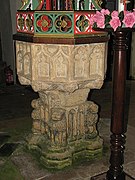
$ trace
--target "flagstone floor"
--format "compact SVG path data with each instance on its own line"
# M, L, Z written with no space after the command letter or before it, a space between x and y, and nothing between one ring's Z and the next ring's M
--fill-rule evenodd
M32 100L37 98L38 94L34 92L29 86L13 85L12 86L0 85L0 148L6 143L14 143L16 148L19 143L18 148L14 149L13 150L8 158L10 158L11 162L19 169L21 176L26 180L86 180L90 180L92 176L94 176L100 173L103 173L107 171L109 166L109 151L110 129L111 107L111 95L112 81L106 81L100 90L92 90L89 95L89 99L95 101L99 106L99 119L98 128L100 135L104 140L104 144L106 148L104 154L102 158L91 162L82 163L81 165L71 167L62 171L55 172L51 172L45 169L38 164L37 160L28 153L21 150L23 146L25 138L29 132L31 128L32 123L31 114L32 110L31 103ZM134 141L135 135L135 115L134 111L135 107L135 81L127 81L126 90L126 100L125 117L128 122L128 126L126 136L127 136L126 141L125 157L124 168L125 172L135 179L135 145ZM0 168L3 166L7 158L0 156ZM0 177L0 180L4 180L4 177ZM129 176L126 180L130 180Z

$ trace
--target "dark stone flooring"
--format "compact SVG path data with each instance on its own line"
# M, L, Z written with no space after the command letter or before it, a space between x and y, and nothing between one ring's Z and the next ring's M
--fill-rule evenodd
M24 140L31 128L32 122L31 114L32 110L31 103L32 100L38 98L38 94L33 91L30 86L24 86L17 84L18 85L7 86L1 83L0 88L0 149L4 144L9 143L20 144L19 148L16 147L10 155L11 160L15 165L20 170L21 174L25 180L85 180L89 180L93 176L107 171L109 166L109 157L110 151L106 150L103 157L100 159L90 162L83 163L77 166L71 167L65 170L56 172L50 172L38 165L36 161L29 153L23 152L19 149L23 146ZM134 111L135 107L135 81L127 81L126 90L126 96L125 117L128 122L128 126L126 136L127 136L126 141L125 158L124 167L124 171L134 179L135 179L135 146L134 142L135 134L135 115ZM95 102L99 105L99 119L98 128L100 135L104 140L105 147L109 147L110 133L111 104L111 95L112 83L113 82L109 81L104 83L103 87L99 90L91 90L89 95L89 99ZM4 161L4 160L0 158L0 167ZM131 178L127 176L126 180L130 180Z

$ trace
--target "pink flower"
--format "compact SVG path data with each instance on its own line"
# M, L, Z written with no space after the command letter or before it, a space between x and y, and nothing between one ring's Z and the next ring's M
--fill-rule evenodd
M120 22L119 17L113 17L109 23L114 30L115 32L116 30L120 25L121 27L121 20Z
M98 23L97 24L97 27L102 28L106 27L105 26L105 18L103 14L98 11L97 11L93 18L94 22Z
M118 13L119 15L118 11L113 11L111 14L112 19L114 17L118 17Z
M111 12L107 9L102 9L101 12L103 15L109 15L110 13Z
M89 19L90 25L93 26L94 22L95 22L94 17L92 14L91 17Z
M123 15L125 15L123 21L122 21L125 25L127 27L132 28L135 23L135 17L134 13L130 12L127 12Z

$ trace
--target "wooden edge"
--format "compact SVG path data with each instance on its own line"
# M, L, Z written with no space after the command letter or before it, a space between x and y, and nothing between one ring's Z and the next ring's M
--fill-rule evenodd
M109 37L107 33L97 33L89 36L81 37L72 37L68 38L54 37L37 37L32 34L27 34L17 33L13 35L13 40L23 41L27 42L38 43L57 44L70 44L72 45L77 44L81 44L96 43L107 42L109 39Z

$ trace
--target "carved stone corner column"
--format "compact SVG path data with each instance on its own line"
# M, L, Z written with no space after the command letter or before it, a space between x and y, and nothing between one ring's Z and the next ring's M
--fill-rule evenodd
M96 126L98 118L98 106L93 102L86 100L90 89L97 88L101 88L103 82L106 69L106 42L102 43L96 43L76 45L46 44L41 44L17 41L16 42L17 73L21 84L31 84L32 88L39 93L39 98L32 101L32 106L34 109L32 113L33 123L32 132L28 138L28 147L37 151L40 152L40 158L43 164L48 168L52 168L61 169L72 164L72 163L82 159L88 160L102 155L103 142L98 133Z

